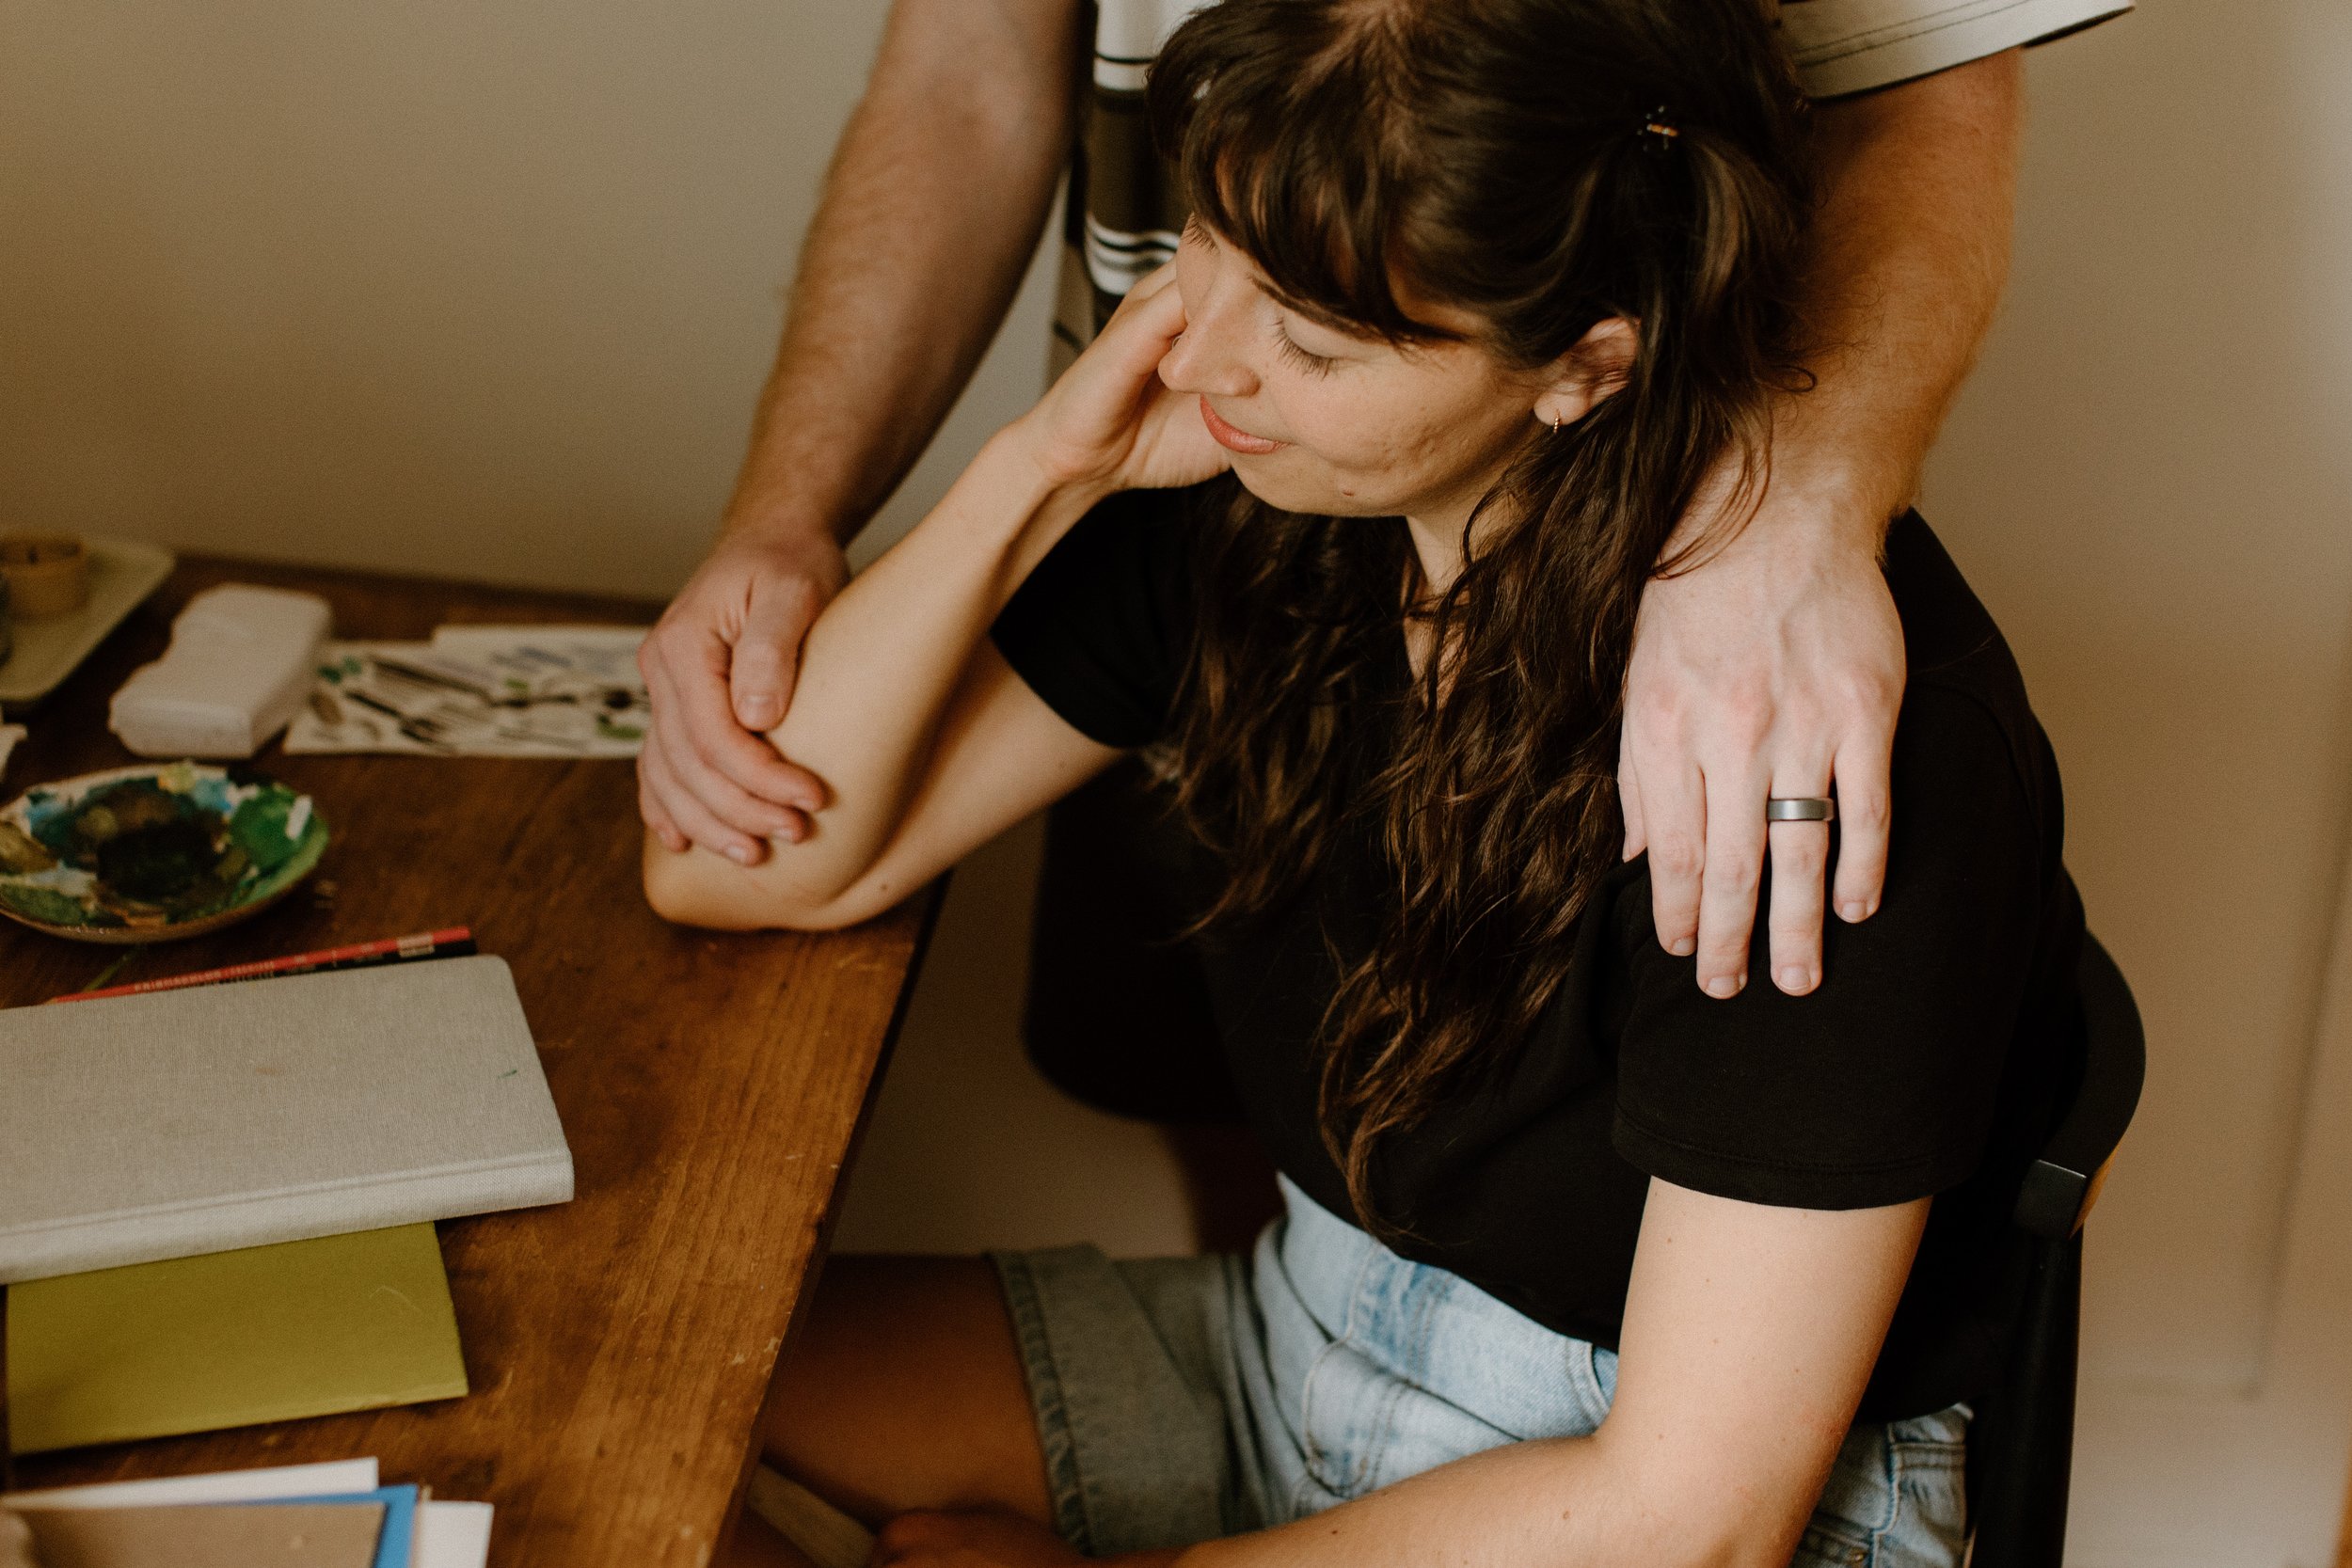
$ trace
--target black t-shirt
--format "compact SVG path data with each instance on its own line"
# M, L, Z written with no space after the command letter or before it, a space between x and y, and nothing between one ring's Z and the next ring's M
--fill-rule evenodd
M1649 1177L1736 1200L1843 1210L1935 1197L1925 1239L1862 1408L1870 1419L1920 1414L1981 1394L1997 1380L2022 1294L2027 1246L2009 1220L2017 1184L2081 1067L2080 1027L2073 976L2083 927L2079 904L2060 862L2061 809L2056 764L2003 638L1924 523L1911 515L1889 536L1885 574L1904 626L1909 680L1895 743L1891 857L1881 911L1860 926L1828 923L1822 986L1795 999L1771 986L1760 919L1745 991L1721 1002L1697 990L1693 960L1667 955L1656 940L1645 862L1613 872L1577 927L1570 971L1536 1034L1506 1067L1382 1144L1373 1186L1381 1213L1410 1217L1404 1254L1454 1272L1554 1330L1615 1346ZM1115 498L1078 524L1035 570L995 623L994 641L1022 678L1072 726L1106 745L1142 747L1168 733L1191 649L1196 528L1180 494L1143 492ZM1344 960L1363 953L1377 929L1378 852L1369 837L1343 842L1291 905L1201 942L1219 1029L1245 1107L1280 1168L1327 1210L1355 1214L1317 1122L1315 1033ZM1385 678L1392 696L1411 679L1400 631Z

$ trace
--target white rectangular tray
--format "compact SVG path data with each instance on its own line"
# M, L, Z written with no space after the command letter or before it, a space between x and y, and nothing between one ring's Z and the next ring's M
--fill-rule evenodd
M14 650L0 665L0 712L10 712L36 703L63 682L115 627L168 577L177 562L171 551L144 542L87 536L84 541L89 562L89 595L83 609L70 615L41 620L13 619Z

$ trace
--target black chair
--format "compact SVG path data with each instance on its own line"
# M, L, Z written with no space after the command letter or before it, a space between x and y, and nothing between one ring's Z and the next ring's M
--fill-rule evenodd
M2015 1212L2016 1223L2036 1239L2024 1315L2003 1386L1979 1407L1969 1435L1972 1568L2058 1568L2063 1559L2075 1411L2083 1226L2101 1189L2106 1168L2136 1110L2145 1075L2145 1041L2137 1008L2122 974L2100 943L2087 935L2078 970L2086 1052L2082 1080L2071 1108L2025 1177Z

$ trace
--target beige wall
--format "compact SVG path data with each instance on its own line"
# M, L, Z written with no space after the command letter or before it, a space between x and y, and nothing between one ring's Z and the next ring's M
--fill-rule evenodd
M2092 1237L2090 1356L2110 1373L2245 1386L2259 1372L2300 1092L2344 845L2352 594L2352 10L2338 0L2244 0L2227 7L2152 2L2133 18L2041 53L2011 300L1930 474L1930 510L2015 643L2067 774L2071 857L2092 914L2134 980L2152 1022L2152 1077L2140 1121Z
M684 578L716 521L773 342L781 295L832 140L869 63L883 0L406 0L389 7L298 0L209 0L195 6L0 0L0 519L138 534L182 546L664 595ZM1042 373L1041 300L1030 296L972 400L993 411L1021 406ZM946 444L961 452L978 441L968 410ZM915 488L934 490L955 465L944 451Z
M183 546L659 594L689 569L724 496L822 160L868 59L883 0L342 4L277 0L133 7L117 0L0 0L0 520L135 533ZM1931 474L1930 512L2013 637L2069 773L2074 864L2150 1013L2154 1063L2146 1110L2094 1235L2090 1357L2108 1378L2230 1389L2260 1373L2293 1138L2344 843L2352 622L2352 10L2340 0L2145 1L2137 16L2039 54L2017 280L2009 309ZM902 523L1037 383L1043 339L1039 275L952 429L890 515Z

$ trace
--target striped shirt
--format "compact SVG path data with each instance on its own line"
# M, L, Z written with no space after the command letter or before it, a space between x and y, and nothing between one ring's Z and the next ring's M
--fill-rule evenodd
M1092 338L1133 283L1174 256L1185 209L1171 174L1152 150L1143 100L1146 71L1162 45L1190 13L1214 0L1098 0L1091 77L1073 158L1065 210L1065 251L1054 327L1056 373ZM1806 92L1824 100L1893 85L2013 48L2046 41L2130 10L2134 0L1784 0L1779 21Z

